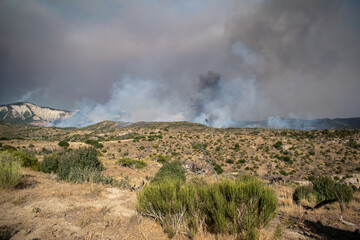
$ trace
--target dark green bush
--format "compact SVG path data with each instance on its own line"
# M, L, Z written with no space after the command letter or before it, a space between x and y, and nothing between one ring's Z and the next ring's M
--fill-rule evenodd
M310 180L313 184L310 186L303 186L296 188L293 196L294 202L299 203L303 198L309 201L314 199L315 196L317 204L325 200L337 200L343 202L350 202L353 198L352 188L345 184L336 181L329 177L323 176L317 177L311 177Z
M102 166L101 162L98 160L97 155L97 151L93 148L80 148L76 150L74 150L64 155L63 154L59 160L57 172L59 179L64 180L68 180L69 175L71 171L71 169L75 168L82 169L88 169L94 171L101 171L103 167Z
M34 170L38 170L39 168L39 164L40 164L38 160L34 157L30 157L27 153L20 151L14 151L13 150L12 155L19 158L23 167L29 167Z
M67 141L63 140L59 142L58 141L58 145L61 147L67 148L69 145L69 143Z
M224 170L221 168L221 166L216 163L214 164L213 165L214 169L218 175L222 174Z
M275 157L280 160L282 160L288 163L293 164L293 162L289 156L280 156L277 154L276 153Z
M1 151L15 151L18 150L14 147L10 145L3 145L1 149Z
M179 161L174 161L172 162L165 162L161 168L159 170L154 177L151 182L152 183L160 182L166 179L169 179L182 182L183 183L184 183L186 179L185 176L185 170L184 170L181 162Z
M96 148L103 148L103 144L102 144L95 140L89 139L85 141L85 143L91 145Z
M234 162L234 160L232 159L228 159L227 158L226 163L231 164L235 163Z
M44 156L44 159L40 166L40 170L47 173L52 172L57 172L58 179L68 181L75 183L92 182L96 183L109 184L115 186L126 188L130 187L128 178L118 181L110 176L105 175L100 171L104 168L97 157L97 151L92 147L88 148L81 148L74 150L70 152L67 152L62 155L56 153Z
M318 202L325 200L337 199L343 202L348 202L352 200L353 198L353 194L351 189L348 185L340 183L335 181L329 177L323 176L319 176L321 177L314 178L311 180L313 184L313 187L316 192L318 192Z
M58 168L59 163L61 158L61 155L57 153L53 153L53 154L46 155L45 154L44 159L40 164L40 168L39 166L40 171L47 173L51 173L52 172L56 173Z
M279 150L282 146L282 141L277 141L273 146L277 149Z

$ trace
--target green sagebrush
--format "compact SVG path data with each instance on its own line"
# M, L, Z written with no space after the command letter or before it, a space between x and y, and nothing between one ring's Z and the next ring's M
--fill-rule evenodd
M158 220L171 237L177 232L180 226L185 226L192 237L197 233L198 228L202 226L214 233L231 233L236 234L243 238L250 239L256 239L260 229L268 224L270 220L274 217L277 206L277 200L275 194L271 189L255 178L243 178L235 180L227 180L211 184L197 184L196 182L184 183L177 179L165 178L161 181L156 181L146 187L137 194L138 203L137 208L140 213Z
M296 203L300 203L301 200L304 199L308 200L310 202L316 200L316 203L319 203L325 200L337 200L345 203L350 202L353 198L353 194L351 188L345 184L343 184L334 180L329 177L323 176L313 177L310 179L313 185L307 186L301 186L297 188L294 193L293 198Z
M22 180L23 177L21 171L21 161L19 157L17 157L10 153L5 151L6 152L0 152L0 187L3 189L12 189L16 187Z

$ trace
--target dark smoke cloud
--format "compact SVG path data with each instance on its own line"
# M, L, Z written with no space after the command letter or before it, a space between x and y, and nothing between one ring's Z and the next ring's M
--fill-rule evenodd
M230 62L238 64L238 70L235 74L240 73L255 76L261 86L261 90L270 102L270 108L263 113L263 117L276 114L287 117L292 113L301 117L332 117L339 116L343 117L358 116L360 112L353 104L360 101L360 95L356 93L360 86L359 76L360 50L360 33L359 29L360 17L360 5L358 1L336 1L322 0L316 1L306 0L302 1L288 0L267 0L259 2L248 15L238 17L230 23L230 28L233 55Z
M193 104L195 112L195 118L204 113L206 104L213 101L217 98L221 96L219 96L220 87L219 83L221 76L220 74L209 71L207 74L201 74L199 77L198 90L197 94L193 99ZM205 122L211 125L213 121L212 120L213 116L209 116L209 118L204 119Z
M185 1L160 0L152 1L98 1L92 0L51 2L42 0L32 1L2 0L0 6L0 103L7 103L22 99L42 105L81 111L62 125L87 124L106 119L129 121L154 120L192 120L217 126L229 126L233 120L263 120L269 118L274 125L283 126L275 122L282 117L311 118L360 116L360 110L356 105L360 100L359 90L360 40L360 4L356 1L319 0L315 1L307 0L217 1L213 0Z

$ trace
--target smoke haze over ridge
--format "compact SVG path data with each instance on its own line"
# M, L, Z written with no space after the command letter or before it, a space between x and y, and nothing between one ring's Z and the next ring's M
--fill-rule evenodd
M210 124L217 127L228 126L231 120L250 120L277 119L273 116L305 118L340 117L351 117L360 116L360 110L357 106L360 101L360 68L360 29L360 4L356 1L312 0L214 1L117 1L64 1L60 3L43 1L5 1L0 1L0 103L8 103L22 99L41 105L80 111L74 118L61 122L62 126L88 124L103 120L142 121L166 121L187 120Z

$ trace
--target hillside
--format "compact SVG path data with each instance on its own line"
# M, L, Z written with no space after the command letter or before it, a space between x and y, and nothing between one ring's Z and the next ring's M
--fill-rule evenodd
M50 123L54 121L58 121L62 119L70 117L72 113L70 111L54 109L48 107L44 107L38 106L34 104L26 102L16 102L18 103L9 104L0 106L0 120L12 123L26 124L42 126L46 126L50 124Z
M0 145L6 148L10 145L33 156L41 161L52 153L73 152L80 148L90 146L87 140L100 143L97 149L99 159L104 166L103 174L123 183L123 187L97 183L74 184L57 180L56 174L47 174L25 168L23 184L12 191L0 194L0 205L3 210L0 216L0 236L7 236L13 239L49 239L56 238L69 239L76 238L97 239L103 237L109 239L167 239L166 235L159 224L146 217L139 215L136 210L136 194L129 186L140 187L143 181L147 186L162 166L162 160L169 161L180 160L184 165L187 181L199 180L207 182L216 182L214 171L206 159L210 157L212 165L216 167L220 181L250 174L260 179L274 190L278 199L278 210L276 218L261 233L261 239L274 239L280 230L283 239L357 239L355 231L360 224L359 202L360 174L360 131L356 129L303 131L299 130L253 129L217 129L198 124L186 122L143 122L119 126L117 122L106 121L81 129L44 128L0 122ZM354 191L354 200L345 206L344 219L357 226L349 226L339 222L339 205L335 203L318 210L308 211L293 202L293 194L296 186L309 184L310 176L329 176L351 186ZM203 232L194 239L236 239L228 235L219 235ZM145 162L145 168L121 164L117 161L124 158ZM57 144L64 139L70 145L66 150ZM188 239L185 234L180 234L174 239Z

